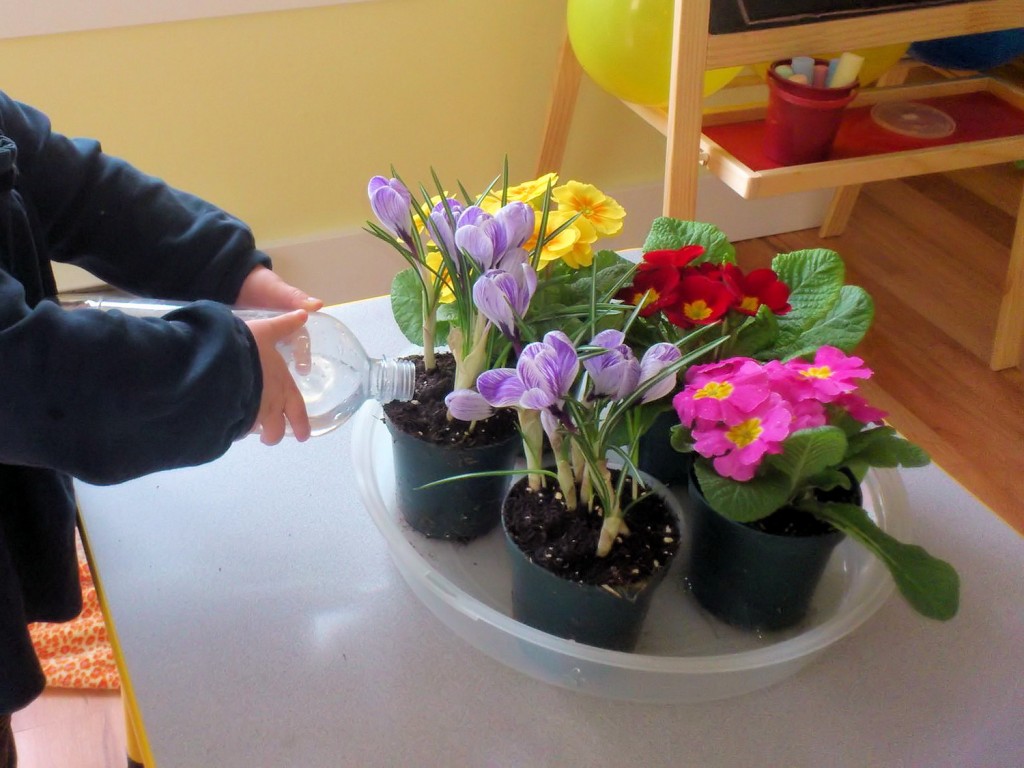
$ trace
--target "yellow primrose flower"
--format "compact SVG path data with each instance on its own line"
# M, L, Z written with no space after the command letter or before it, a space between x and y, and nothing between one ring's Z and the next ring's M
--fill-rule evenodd
M616 234L622 229L625 210L612 198L606 195L594 186L574 181L569 182L552 190L552 195L558 203L559 210L577 212L594 227L598 235L607 236Z
M507 200L512 201L520 201L532 204L546 193L549 183L553 185L557 183L558 177L556 173L547 173L538 178L509 188L507 192ZM500 201L500 191L490 193Z
M548 263L563 258L566 253L570 253L581 236L581 230L574 226L569 226L545 243L540 253L540 266L542 267ZM548 215L545 238L573 218L574 214L567 211L551 210ZM538 214L535 220L533 237L523 246L531 254L537 243L540 232L541 216Z
M569 229L575 229L579 232L579 236L568 250L561 253L562 260L569 266L574 269L590 266L593 260L593 253L592 244L597 241L598 235L593 225L581 215L573 223Z

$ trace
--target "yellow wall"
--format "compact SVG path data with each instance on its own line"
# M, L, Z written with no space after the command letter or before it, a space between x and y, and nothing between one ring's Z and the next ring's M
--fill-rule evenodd
M395 166L407 181L426 181L432 164L452 187L461 178L471 189L493 178L507 153L515 179L530 177L536 159L557 51L563 35L565 6L562 0L380 0L338 6L0 41L0 89L47 112L59 132L101 138L105 149L180 187L204 196L251 223L261 243L360 226L369 213L365 198L366 180ZM562 176L589 180L606 188L660 179L664 140L612 98L585 81Z

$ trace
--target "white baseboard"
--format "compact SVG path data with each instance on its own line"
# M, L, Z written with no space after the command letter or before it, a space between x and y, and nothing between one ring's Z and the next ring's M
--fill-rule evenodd
M287 281L332 304L388 294L393 275L406 266L397 252L362 230L354 229L260 244L274 261L275 270ZM744 200L711 174L704 171L699 180L697 220L715 223L733 242L778 233L818 227L823 219L832 190L825 190L757 200ZM622 234L601 243L605 247L623 249L642 246L652 221L662 213L662 184L654 183L606 191L625 207L627 215ZM84 290L103 284L88 273L75 267L57 264L55 270L60 291Z

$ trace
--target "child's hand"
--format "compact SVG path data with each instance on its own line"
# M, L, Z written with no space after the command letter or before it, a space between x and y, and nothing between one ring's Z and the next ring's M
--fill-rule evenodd
M250 320L246 323L257 344L263 376L263 388L258 416L253 428L261 433L261 442L267 445L275 445L281 441L285 433L285 421L289 424L296 439L301 442L309 438L311 430L305 404L284 360L275 348L276 343L297 332L307 320L306 312L299 310L263 319Z
M317 311L323 307L323 301L311 297L299 289L287 283L275 273L266 267L258 266L250 272L243 282L236 301L237 306L244 308L282 309L280 310L301 309L308 311Z

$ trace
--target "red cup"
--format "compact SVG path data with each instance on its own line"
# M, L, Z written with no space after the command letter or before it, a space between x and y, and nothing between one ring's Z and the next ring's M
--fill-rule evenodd
M837 88L817 87L794 82L775 73L775 66L792 63L788 59L774 62L768 70L769 97L765 119L765 129L763 150L766 157L785 166L817 162L827 159L840 125L844 108L855 98L859 84L857 80L847 86ZM814 60L819 64L828 64L826 60Z

